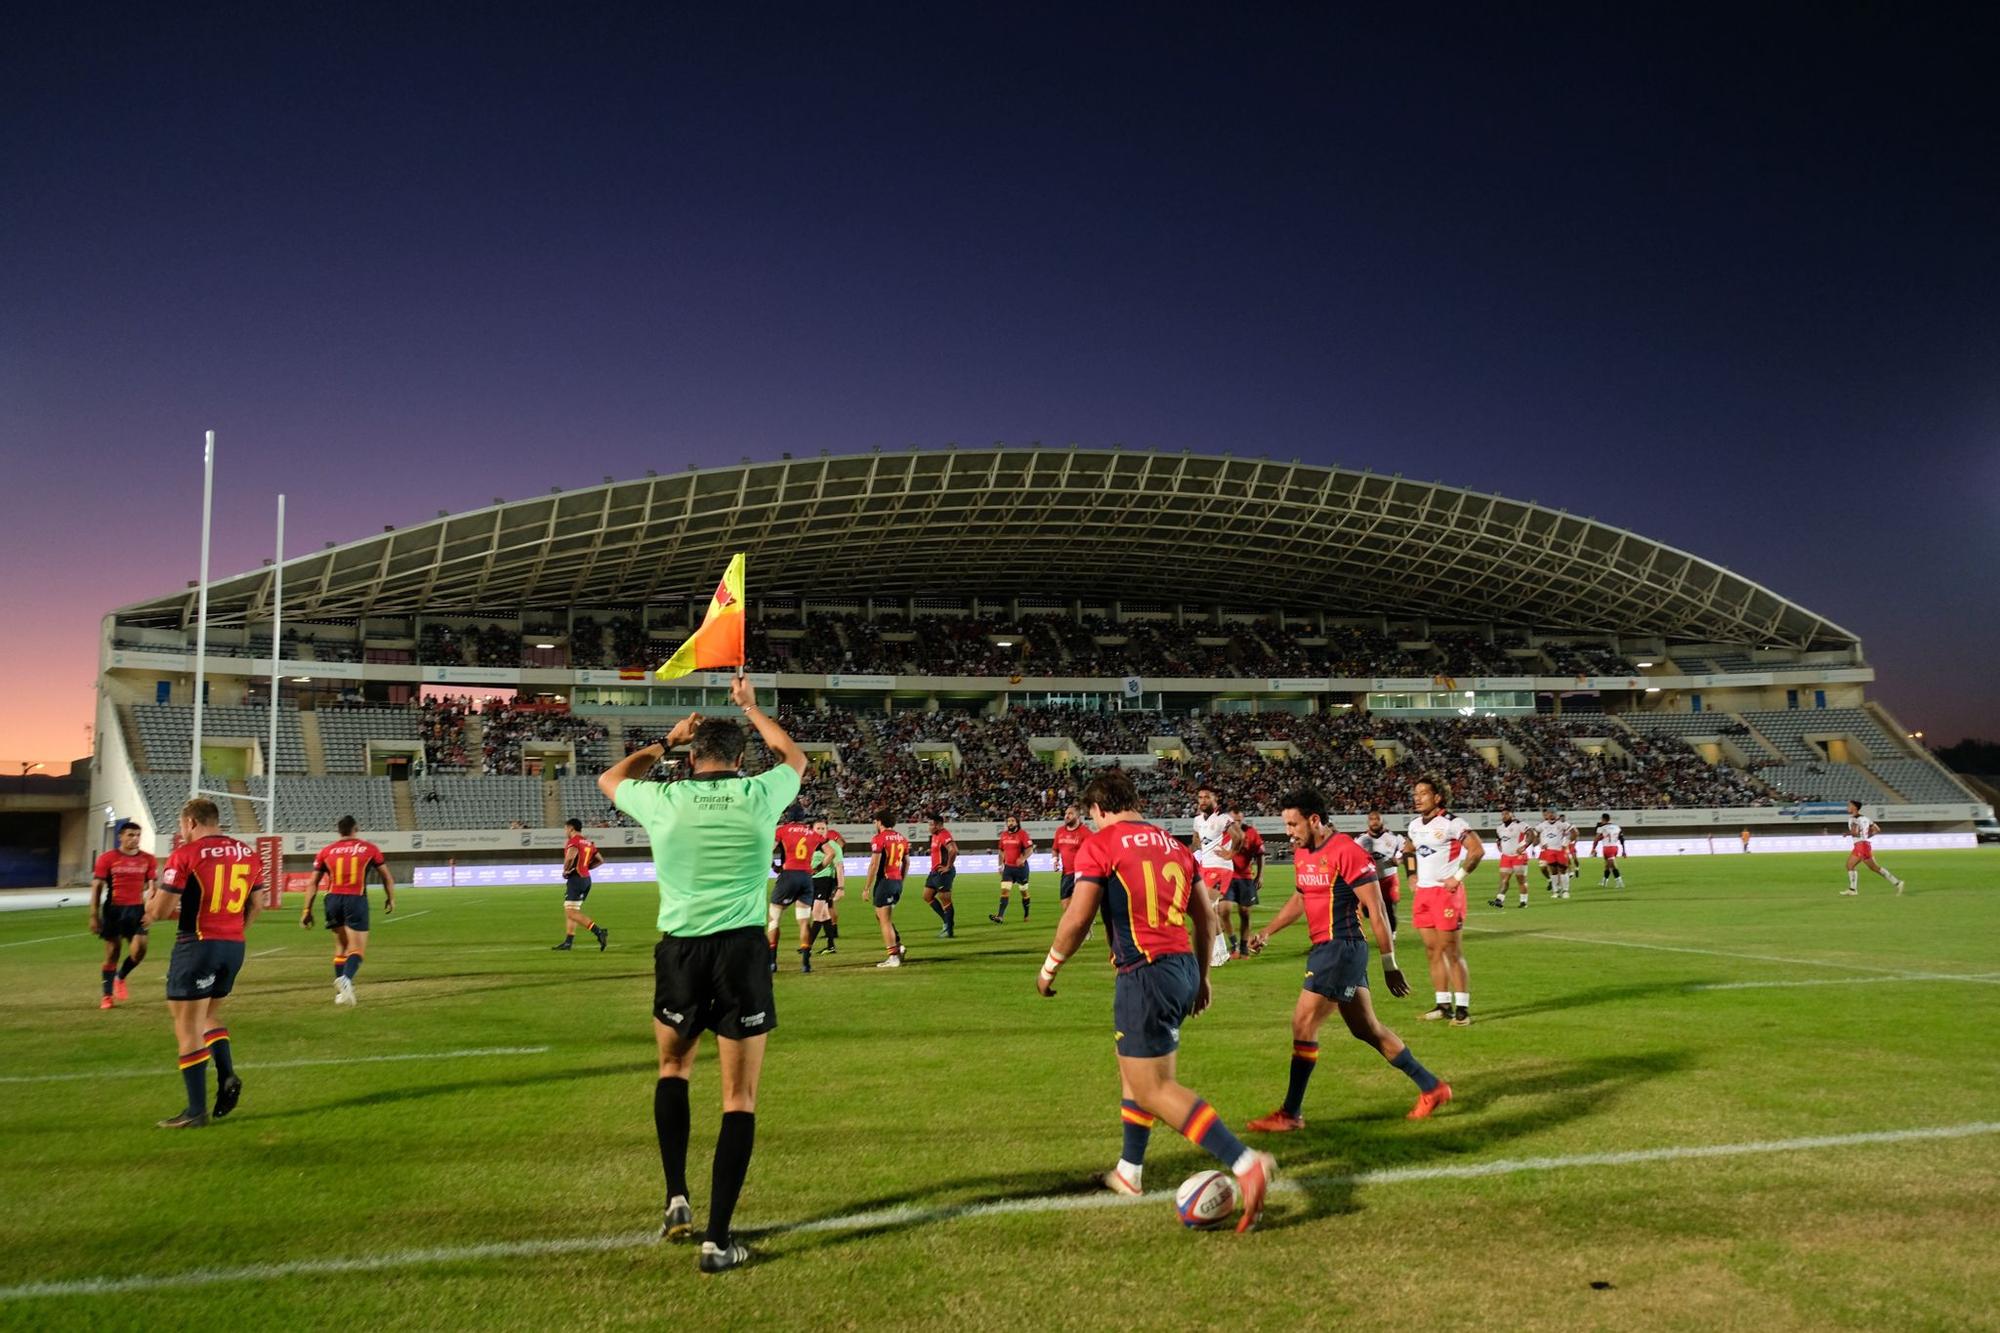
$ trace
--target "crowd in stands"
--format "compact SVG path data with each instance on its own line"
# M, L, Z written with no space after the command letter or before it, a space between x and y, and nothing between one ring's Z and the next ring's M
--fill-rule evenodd
M449 626L433 622L422 625L417 642L417 661L427 665L473 665L485 667L517 668L523 665L521 631L497 624L463 627Z
M527 741L568 742L574 749L579 765L609 759L600 750L609 733L603 722L557 710L522 707L494 699L481 710L482 732L482 773L512 776L524 772L522 746Z
M465 739L465 722L471 707L471 701L465 697L423 699L420 706L420 734L424 744L427 768L464 770L471 762Z

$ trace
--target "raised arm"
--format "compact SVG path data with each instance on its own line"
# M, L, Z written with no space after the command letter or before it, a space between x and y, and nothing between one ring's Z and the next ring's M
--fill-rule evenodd
M733 679L730 689L731 700L743 711L746 718L756 730L760 739L779 761L793 768L795 772L803 774L806 768L806 755L777 722L762 711L756 703L755 692L746 675L740 674Z

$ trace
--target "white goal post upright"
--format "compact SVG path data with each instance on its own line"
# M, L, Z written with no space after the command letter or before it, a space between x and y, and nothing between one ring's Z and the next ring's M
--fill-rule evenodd
M271 599L272 619L271 626L272 642L271 679L269 701L269 736L265 761L266 791L265 824L267 833L276 834L276 786L278 778L279 706L281 693L280 648L283 584L282 571L286 496L281 493L277 496L276 525Z
M204 472L195 657L194 706L190 774L190 798L201 795L202 748L205 695L205 656L212 504L212 491L215 432L209 429L205 435Z

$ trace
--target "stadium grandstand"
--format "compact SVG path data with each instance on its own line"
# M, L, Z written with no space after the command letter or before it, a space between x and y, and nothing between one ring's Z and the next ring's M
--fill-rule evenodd
M615 481L451 515L285 560L276 753L268 754L274 570L268 566L209 584L202 754L193 754L197 590L192 585L103 618L92 804L106 819L135 817L161 847L197 763L233 831L280 834L301 851L349 812L395 857L482 857L555 844L564 818L617 829L591 777L693 709L724 706L725 677L650 678L695 624L729 555L749 553L749 673L811 755L808 804L850 827L886 803L908 821L942 808L974 839L1007 813L1052 820L1096 765L1126 765L1160 815L1187 815L1197 783L1218 784L1242 812L1268 818L1281 789L1311 779L1356 823L1371 804L1398 810L1416 771L1444 773L1468 816L1551 805L1591 819L1609 810L1632 829L1824 827L1822 802L1866 801L1885 825L1962 829L1988 809L1867 696L1874 676L1857 638L1834 622L1702 558L1565 511L1436 483L1293 462L1122 450L991 447L794 458Z

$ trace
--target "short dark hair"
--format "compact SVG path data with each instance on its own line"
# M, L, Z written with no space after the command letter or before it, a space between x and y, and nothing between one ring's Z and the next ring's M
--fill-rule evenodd
M927 813L926 817L930 823L942 824L946 822L943 810L932 810Z
M1106 812L1140 811L1139 792L1130 774L1121 767L1110 767L1096 772L1085 786L1079 797L1079 804L1086 809L1092 806Z
M581 832L583 826L579 819L573 817L565 820L565 827L574 831Z
M1433 774L1418 775L1413 785L1427 786L1432 790L1440 805L1449 807L1451 803L1451 789L1449 783Z
M1365 813L1369 815L1382 815L1385 813L1380 806L1370 806Z
M1323 821L1327 818L1326 800L1317 788L1303 787L1285 794L1280 800L1280 810L1293 809L1298 811L1302 817L1309 818L1316 816Z
M355 817L351 814L340 817L336 825L337 831L341 837L351 837L356 831L358 825Z
M873 815L873 820L886 827L894 827L896 820L895 812L890 807L883 807L876 810Z
M1203 792L1209 792L1210 794L1219 795L1219 791L1214 785L1207 783L1203 783L1196 788L1197 795Z
M690 753L694 760L740 766L747 744L747 734L739 724L727 718L706 718L696 725L690 743Z

